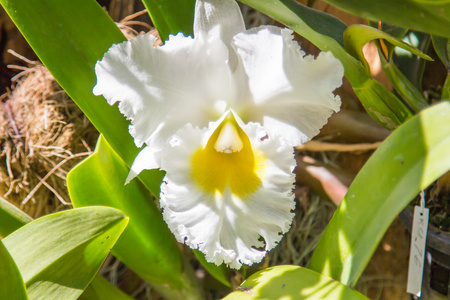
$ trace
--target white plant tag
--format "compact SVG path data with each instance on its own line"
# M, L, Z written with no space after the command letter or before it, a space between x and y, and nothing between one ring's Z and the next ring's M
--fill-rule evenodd
M421 206L415 206L414 211L411 241L410 255L409 260L409 268L407 284L407 293L409 293L420 297L422 284L424 264L426 240L428 227L429 209L425 208L424 205L423 193L422 192Z

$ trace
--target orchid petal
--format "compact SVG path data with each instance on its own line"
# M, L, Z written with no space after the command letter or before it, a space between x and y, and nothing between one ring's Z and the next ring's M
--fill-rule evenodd
M272 26L263 26L240 33L234 37L233 45L241 60L249 79L249 84L255 107L245 118L249 120L261 122L267 130L269 135L278 134L293 146L303 143L315 136L334 111L338 111L341 103L340 98L331 92L342 84L343 68L342 64L329 53L321 53L316 60L304 53L293 39L292 31Z
M196 2L194 24L194 35L196 38L209 33L213 30L217 30L218 27L218 35L223 42L228 46L231 42L233 37L240 32L245 31L245 26L243 18L238 5L235 1L211 0L200 0ZM217 32L214 31L215 36Z

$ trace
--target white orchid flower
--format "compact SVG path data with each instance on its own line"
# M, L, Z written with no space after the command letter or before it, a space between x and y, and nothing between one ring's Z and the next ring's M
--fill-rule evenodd
M195 11L194 38L180 34L170 36L165 45L153 47L155 37L146 35L112 46L96 65L97 83L93 94L104 96L111 105L119 101L119 109L131 122L129 130L138 147L145 145L133 163L128 181L144 170L159 168L167 172L161 187L160 201L164 218L177 240L203 252L207 260L218 265L224 263L233 268L261 261L265 254L279 242L283 234L289 230L295 206L292 190L295 178L292 172L295 166L293 147L311 139L327 121L331 114L340 108L340 98L332 92L342 84L343 68L340 62L329 53L322 53L315 59L305 54L294 40L291 30L272 26L264 26L246 30L238 5L234 0L197 0Z

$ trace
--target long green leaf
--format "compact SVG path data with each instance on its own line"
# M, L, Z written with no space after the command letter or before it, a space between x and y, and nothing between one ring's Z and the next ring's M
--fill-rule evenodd
M25 213L15 206L4 199L0 197L0 237L5 237L11 233L27 223L31 222L33 219Z
M161 213L156 207L151 196L139 181L134 180L125 186L124 182L129 171L125 164L111 148L111 147L103 136L99 139L95 153L71 170L67 177L67 182L69 194L74 207L100 205L114 207L121 210L130 217L130 223L111 252L134 271L147 280L158 283L175 282L183 270L183 260L174 238L163 219Z
M362 17L376 21L382 21L405 28L412 29L437 35L442 36L450 37L450 1L446 0L379 0L375 1L369 0L326 0L327 2L347 11Z
M157 29L162 40L163 41L167 40L169 34L175 34L182 31L184 35L193 35L193 25L195 0L173 0L169 1L165 0L142 0L148 11L154 24Z
M111 148L102 136L98 143L96 152L72 170L69 174L67 179L69 192L73 205L77 207L95 205L102 205L115 207L126 213L130 218L130 223L112 250L113 254L139 275L145 279L158 284L169 284L172 289L183 290L188 293L195 293L196 286L193 279L186 278L184 262L174 238L162 218L161 213L154 204L151 196L142 184L138 181L132 181L124 186L124 181L129 171L126 165Z
M13 259L6 248L0 239L0 299L28 300L28 298L24 281L23 280L18 268Z
M401 126L388 137L367 162L354 180L341 204L328 225L313 255L308 267L314 270L350 286L356 283L388 227L401 210L424 188L450 169L450 101L446 101L424 110Z
M324 13L307 7L293 0L269 0L265 1L255 0L241 0L239 1L251 6L290 28L310 41L323 51L331 51L335 57L341 61L345 69L345 75L353 87L355 92L368 113L375 120L382 125L390 129L394 129L399 125L412 116L412 114L404 103L387 89L373 79L368 71L360 61L345 51L343 44L343 35L347 27L339 20ZM327 24L325 29L317 24Z
M297 300L308 299L323 299L334 300L338 299L353 300L362 300L367 298L358 292L348 287L321 274L308 269L295 266L286 265L284 266L277 266L260 271L254 274L244 281L238 289L223 299L228 300L264 299L268 300L287 299Z
M83 291L95 275L112 247L128 223L128 218L121 212L113 208L103 207L91 207L65 211L45 216L27 224L6 237L3 242L16 263L25 282L30 299L76 299Z

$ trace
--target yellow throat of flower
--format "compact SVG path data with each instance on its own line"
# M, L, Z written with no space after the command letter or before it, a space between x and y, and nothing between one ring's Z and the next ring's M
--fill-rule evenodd
M204 191L215 194L216 192L223 193L228 185L233 194L241 197L255 192L261 184L261 177L263 172L265 159L263 155L254 150L246 133L240 127L236 121L232 113L230 113L212 134L205 147L200 149L194 153L191 160L192 172L192 177L199 187Z

